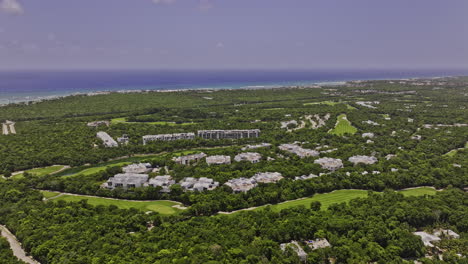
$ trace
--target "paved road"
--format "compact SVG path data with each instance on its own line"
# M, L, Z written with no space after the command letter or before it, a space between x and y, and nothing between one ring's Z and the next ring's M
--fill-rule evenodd
M9 243L14 255L19 259L27 263L32 264L40 264L39 262L28 256L22 247L21 244L16 238L5 226L1 225L0 224L1 235L7 239Z

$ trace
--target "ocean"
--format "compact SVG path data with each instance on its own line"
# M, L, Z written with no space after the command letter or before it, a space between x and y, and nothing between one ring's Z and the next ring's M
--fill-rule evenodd
M79 93L86 93L98 91L141 90L170 90L211 88L212 89L236 89L250 87L268 87L310 85L321 83L328 83L357 80L401 79L406 78L451 76L468 75L468 71L454 70L335 70L296 71L288 70L284 71L274 70L214 70L158 71L133 71L6 71L0 72L0 104L35 100Z

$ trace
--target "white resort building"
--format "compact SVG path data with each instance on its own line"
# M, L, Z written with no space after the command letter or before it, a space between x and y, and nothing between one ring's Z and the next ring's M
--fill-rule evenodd
M251 162L252 163L256 163L260 162L261 158L262 158L261 154L253 152L248 152L244 153L241 153L235 156L234 160L238 162L245 161Z
M300 157L302 158L307 157L314 157L319 155L320 154L318 151L309 149L305 149L295 144L283 144L279 146L279 149L287 152L295 154Z
M147 186L156 187L162 187L161 192L166 192L166 193L170 192L170 186L174 185L175 183L175 182L170 175L166 175L162 176L157 176L154 178L150 179L148 183L146 184Z
M242 148L243 151L253 149L263 148L267 147L271 147L273 145L269 143L260 143L262 144L252 145L248 145Z
M258 183L273 183L277 182L283 178L282 174L278 172L262 172L254 175L252 178L254 180Z
M225 185L229 186L234 192L246 192L255 187L260 183L274 183L284 178L283 177L280 172L262 172L254 175L253 177L249 178L242 178L232 179L225 183Z
M90 127L97 127L101 125L109 126L110 124L110 122L108 121L93 121L95 122L91 122L87 123L87 126Z
M239 178L235 179L232 179L225 183L225 185L229 186L234 192L246 192L253 188L257 186L257 184L255 180L251 178Z
M150 163L141 163L137 164L134 164L128 165L122 168L122 171L125 173L130 173L139 174L146 173L151 171L152 167Z
M142 137L143 141L143 145L145 145L149 142L154 141L165 141L184 140L192 140L196 137L194 133L176 133L174 134L168 134L150 135L146 135Z
M102 140L104 145L107 147L118 147L118 144L108 133L101 131L97 133L97 137Z
M323 158L321 158L314 161L315 164L319 164L323 169L328 169L326 170L334 171L338 169L343 168L343 163L341 159L337 159L325 157Z
M2 124L2 131L3 135L14 134L16 134L15 123L15 122L7 120L3 123Z
M179 183L184 190L187 191L201 191L212 190L218 187L220 182L216 182L212 179L204 177L198 178L188 177L186 178L185 178Z
M231 164L231 158L230 156L216 155L214 156L210 156L206 158L206 161L208 165L224 165L222 164L228 165L226 164Z
M233 139L252 138L256 138L260 136L260 130L258 129L252 129L250 130L202 130L198 131L198 136L204 139Z
M353 156L348 159L348 161L352 162L355 165L359 163L364 163L362 164L370 165L375 163L379 160L378 159L372 156L368 156L356 155L358 156Z
M199 154L185 155L187 156L174 157L173 159L177 164L184 165L190 165L191 162L199 162L199 161L207 156L205 153L197 153Z
M113 177L109 178L108 181L102 186L110 189L121 188L127 189L130 188L134 188L143 187L143 186L148 180L149 176L146 174L124 173L120 173L122 174L117 174Z

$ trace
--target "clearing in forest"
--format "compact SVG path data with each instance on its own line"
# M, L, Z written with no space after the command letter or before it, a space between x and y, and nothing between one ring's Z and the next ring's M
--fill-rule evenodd
M192 122L182 123L171 122L165 121L147 122L129 122L126 117L120 117L122 118L117 118L111 119L111 124L123 124L121 123L128 124L141 124L160 125L164 125L175 126L179 125L183 126L186 125L190 125L197 124Z
M77 202L83 200L87 200L88 204L96 206L101 205L105 206L114 205L121 209L127 209L134 208L145 211L153 211L161 214L162 215L172 215L180 212L181 210L172 206L181 205L180 203L171 201L139 201L121 200L109 198L100 197L96 197L77 195L71 195L67 194L59 196L54 199L53 192L40 191L46 196L52 196L52 199L49 201L57 201L61 200L69 202Z
M369 192L365 190L339 190L328 193L318 194L308 198L289 201L273 205L269 205L272 211L278 212L284 209L302 205L309 209L311 202L316 201L321 202L321 210L327 209L330 205L335 204L346 202L346 203L353 199L358 198L366 198ZM435 195L436 191L434 188L428 187L419 187L417 188L408 189L397 191L401 193L405 196L416 196L431 195ZM254 208L253 211L264 209L267 205Z
M24 171L30 174L38 176L42 176L54 173L59 171L65 168L65 166L63 165L56 165L47 167L41 168L37 168ZM20 179L24 177L24 172L16 174L15 174L11 177L14 179Z
M328 133L336 135L341 136L348 133L351 134L353 134L357 132L357 128L353 126L352 125L350 121L347 118L346 114L342 114L338 116L337 121L337 122L334 129L331 129Z

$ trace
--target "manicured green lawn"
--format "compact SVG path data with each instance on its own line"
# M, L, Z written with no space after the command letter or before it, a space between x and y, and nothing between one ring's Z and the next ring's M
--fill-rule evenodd
M288 201L280 204L270 205L270 207L273 211L278 212L284 209L296 206L302 205L310 209L311 202L315 201L319 201L321 204L321 209L327 209L330 205L344 202L348 202L353 199L358 198L363 198L367 197L368 191L364 190L339 190L328 193L318 194L311 197L299 200ZM435 195L436 191L435 189L428 187L420 187L420 188L398 191L399 192L406 196L416 196L431 195ZM254 209L254 211L263 209L267 206L262 206Z
M60 194L60 192L43 191L42 191L40 192L42 193L44 197L48 199L56 196Z
M90 175L99 172L104 171L108 168L112 167L123 166L131 164L133 162L117 162L119 163L114 163L112 164L99 166L93 167L86 169L80 171L69 175L63 176L64 177L73 177L79 175Z
M126 118L124 117L120 117L122 118L117 118L111 119L111 124L124 123L126 122Z
M62 165L55 165L57 166L52 166L41 168L37 168L25 171L27 172L27 173L39 176L42 176L50 174L58 171L64 168L64 166ZM21 174L17 174L12 177L14 179L19 179L24 177L24 175L22 172Z
M141 124L160 125L165 125L174 126L181 125L181 126L188 125L192 125L197 123L187 122L189 123L179 123L163 121L151 122L129 122L128 123L127 118L123 117L119 118L117 118L111 119L111 124L117 124L121 123L130 124Z
M332 106L339 104L340 104L340 102L328 101L323 101L321 102L314 102L306 103L302 104L305 106L309 105L313 105L322 104Z
M333 106L341 104L345 104L348 110L356 110L356 108L344 102L325 101L324 101L320 102L314 102L306 103L302 104L305 106L310 105L317 105L319 104L324 105Z
M436 191L434 188L426 187L421 187L419 188L411 189L399 191L401 193L405 196L416 196L431 195L435 195Z
M367 197L367 191L361 190L340 190L329 193L321 194L317 194L312 197L304 199L291 201L286 202L274 205L271 205L271 209L278 212L283 209L301 205L303 205L309 208L312 201L319 201L322 205L321 209L326 209L332 204L347 202L353 199ZM259 210L266 206L263 206L253 210Z
M443 155L443 156L452 157L456 155L459 151L468 149L468 143L467 141L464 147L465 148L461 148L452 150L449 152Z
M145 211L152 211L157 212L163 215L169 215L176 214L182 210L175 208L171 207L180 203L169 201L135 201L117 200L106 198L96 197L76 196L68 195L64 195L50 201L54 201L63 200L69 202L77 202L83 200L87 200L89 204L96 206L99 205L109 206L110 205L114 205L121 209L127 209L134 208Z
M351 125L351 123L347 118L345 114L342 114L338 116L338 121L334 129L333 129L328 132L331 134L342 136L341 135L347 134L345 133L353 134L357 132L357 128Z

